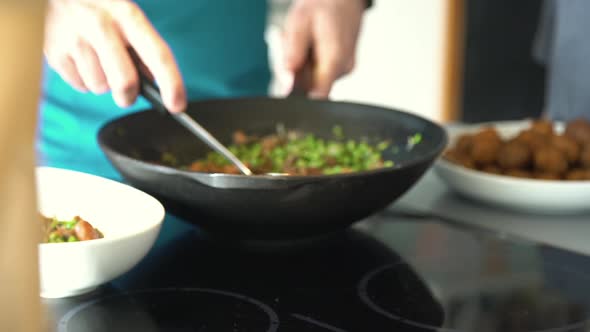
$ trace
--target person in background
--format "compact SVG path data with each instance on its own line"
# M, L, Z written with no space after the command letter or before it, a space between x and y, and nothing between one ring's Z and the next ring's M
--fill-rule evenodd
M587 21L590 16L590 1L584 0L570 0L566 1L552 0L544 0L539 27L534 45L533 55L535 59L546 67L547 75L544 112L547 117L554 120L568 121L580 117L590 120L590 44L588 37Z
M546 66L547 74L545 105L545 115L552 120L568 121L578 118L584 118L590 121L590 41L588 37L588 31L590 12L590 1L584 0L544 0L539 28L534 46L534 56L537 61ZM584 274L590 272L590 266L587 257L568 255L562 251L550 246L541 246L540 255L545 262L558 262L564 266L575 266L579 273ZM579 290L589 286L582 283L573 283L565 284L563 276L550 264L545 265L546 284L550 285L554 284L559 286L569 299L576 299L581 303L586 300Z
M40 164L85 172L120 181L121 177L108 161L97 144L97 131L108 121L116 117L150 107L144 99L138 97L138 76L129 54L129 49L133 49L147 70L158 83L164 102L171 112L184 112L188 101L201 99L267 95L271 78L265 36L268 0L170 0L164 1L142 0L51 0L46 21L45 66L37 148ZM310 48L314 50L315 71L310 96L318 98L327 97L335 81L352 70L355 63L355 51L364 11L371 5L369 0L292 0L284 26L285 68L292 80L293 73L303 65Z

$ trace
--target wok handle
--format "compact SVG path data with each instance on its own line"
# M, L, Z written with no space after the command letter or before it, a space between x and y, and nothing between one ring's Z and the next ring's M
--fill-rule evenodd
M313 86L313 73L315 65L314 60L313 54L313 50L311 47L308 52L307 59L299 70L295 72L293 86L291 91L288 97L306 97L311 90Z
M139 57L133 49L129 49L129 54L134 64L139 77L139 91L140 95L147 99L157 111L161 114L166 115L170 115L162 100L159 88L151 78L142 70L141 61Z

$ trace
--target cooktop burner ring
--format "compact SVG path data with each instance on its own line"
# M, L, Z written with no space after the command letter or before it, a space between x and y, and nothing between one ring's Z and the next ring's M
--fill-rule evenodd
M434 330L442 332L463 332L458 329L441 327L423 323L397 315L384 308L371 299L368 288L370 281L380 274L390 269L394 269L400 266L410 264L403 262L397 262L392 264L388 264L374 269L368 272L358 283L357 290L359 296L361 300L368 308L387 318L412 326L423 329ZM590 320L584 320L579 322L573 323L560 327L529 331L532 332L574 332L587 327L590 322ZM570 272L587 277L589 276L572 269L566 269ZM550 263L547 265L555 265Z
M358 285L358 293L361 300L366 305L372 310L390 319L397 321L420 328L431 329L437 329L438 331L451 332L457 332L452 330L449 331L439 327L410 320L390 312L380 306L370 298L368 288L369 283L373 278L386 270L395 268L406 263L398 262L397 263L385 265L368 272L361 280Z
M59 320L57 332L71 332L68 327L68 322L79 313L92 306L100 303L106 301L127 296L153 293L176 292L202 293L225 296L251 304L262 310L267 316L269 320L269 325L266 332L275 332L279 329L280 321L278 315L271 307L264 303L248 296L237 293L216 289L206 288L167 287L169 288L161 288L147 289L128 291L110 295L80 304L69 311Z

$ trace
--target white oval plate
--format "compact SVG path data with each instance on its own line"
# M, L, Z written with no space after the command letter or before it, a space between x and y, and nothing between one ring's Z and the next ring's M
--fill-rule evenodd
M590 181L567 181L528 179L491 174L467 168L439 158L434 167L435 173L452 189L463 196L477 200L481 202L523 212L528 212L546 214L575 214L590 211ZM446 129L449 135L449 147L453 146L457 137L462 134L476 132L487 126L493 126L502 137L512 137L530 125L530 119L521 121L513 121L482 123L475 125L463 125L451 126ZM559 122L555 128L558 133L565 127Z

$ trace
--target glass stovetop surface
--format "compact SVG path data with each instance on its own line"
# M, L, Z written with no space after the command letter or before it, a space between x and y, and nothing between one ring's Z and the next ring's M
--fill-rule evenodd
M312 241L271 246L232 243L210 238L195 228L184 225L185 231L161 241L143 261L130 272L90 294L66 299L44 300L51 317L53 330L61 332L130 331L166 332L211 331L338 331L417 331L534 332L590 331L590 258L546 246L501 237L489 232L456 227L437 222L423 222L382 214L360 223L344 232ZM176 221L167 221L162 233L178 226Z

